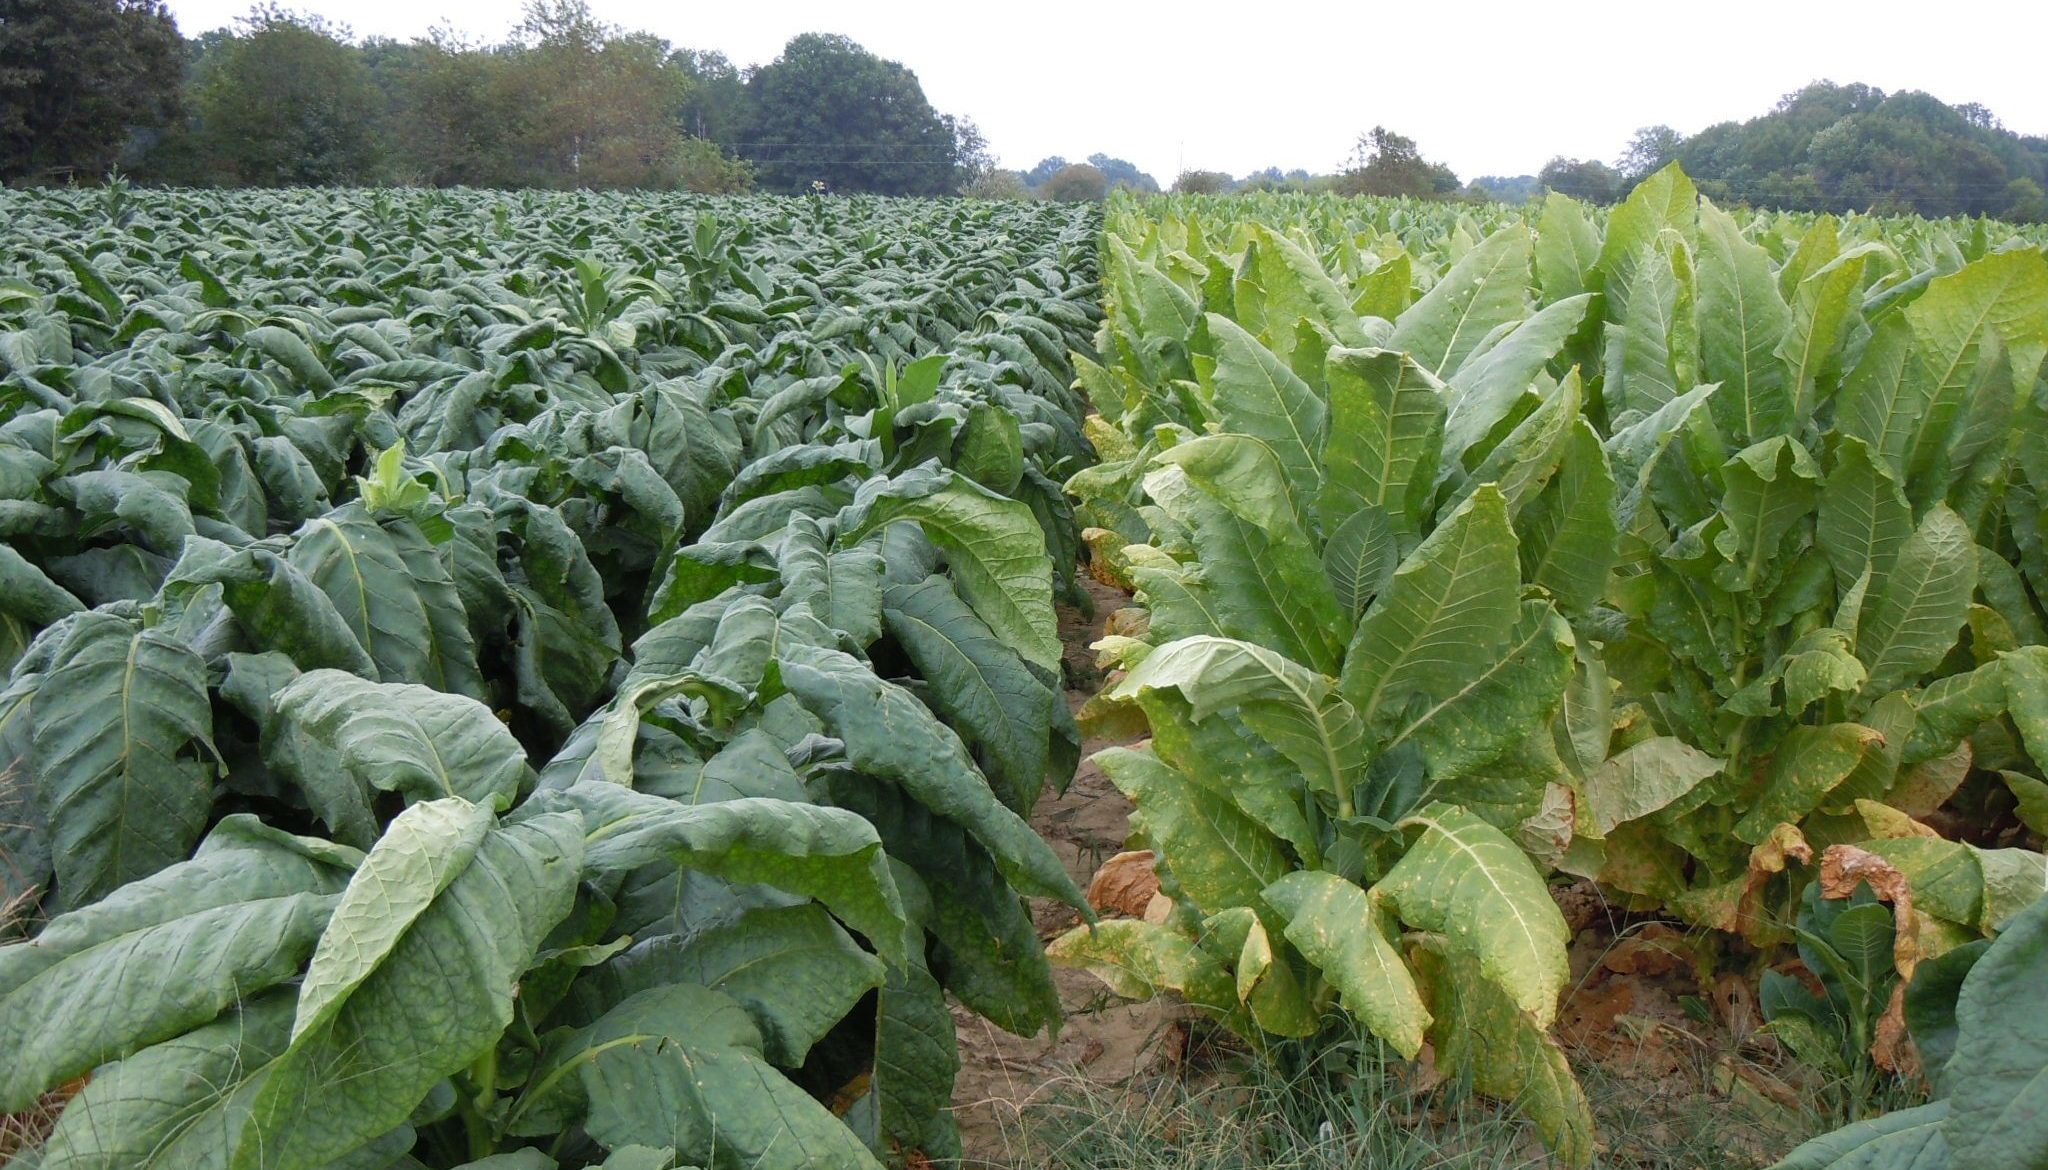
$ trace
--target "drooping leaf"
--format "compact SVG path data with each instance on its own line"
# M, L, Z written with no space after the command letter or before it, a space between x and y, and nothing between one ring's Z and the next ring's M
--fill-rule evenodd
M659 862L710 873L737 882L759 882L818 900L849 925L864 934L884 957L896 958L901 941L903 909L874 827L847 810L754 797L691 806L606 783L587 782L539 794L522 807L580 812L588 844L583 859L591 873L624 872Z
M479 696L482 689L466 617L455 585L424 538L405 520L388 529L355 504L310 522L300 533L286 559L328 596L385 681L417 683Z
M523 749L502 722L478 701L412 684L369 682L339 671L321 670L300 675L270 698L274 719L266 729L265 754L272 766L296 782L329 828L348 843L367 848L375 834L366 805L376 791L397 791L413 802L457 795L476 803L507 807L533 782Z
M583 849L574 816L541 814L472 836L477 810L457 797L415 806L401 815L356 873L315 952L295 1016L290 1047L265 1069L233 1148L232 1167L317 1167L404 1122L434 1084L492 1048L511 1021L515 981L529 965L543 936L569 910ZM431 983L438 994L424 997L418 989ZM441 887L422 902L423 889Z
M1003 644L958 596L945 579L933 576L914 586L892 585L886 591L883 615L888 628L930 683L929 702L982 754L991 781L1014 810L1027 811L1035 800L1046 771L1051 734L1049 689L1034 675L1016 651Z
M1109 919L1090 927L1076 927L1047 946L1047 954L1058 964L1087 969L1102 979L1115 994L1130 999L1148 999L1163 991L1177 992L1187 1003L1227 1015L1236 1005L1235 981L1217 960L1188 937L1172 928L1137 919Z
M1007 878L1021 889L1082 906L1081 894L1044 841L1014 812L1001 803L980 775L962 742L907 692L880 679L848 655L835 651L796 645L777 658L783 684L844 743L848 759L862 771L897 782L914 798L967 831L987 849Z
M30 767L48 830L62 905L81 907L187 856L203 831L212 801L212 720L203 658L177 638L104 611L81 613L70 623L35 693Z
M12 1056L0 1075L0 1103L10 1110L26 1109L38 1095L101 1064L206 1024L232 1005L299 975L349 874L349 851L261 828L244 815L217 826L196 857L126 885L101 901L54 919L35 940L0 949L0 1036Z
M698 1163L726 1165L797 1168L822 1164L879 1167L849 1129L762 1059L760 1036L743 1010L723 994L683 982L634 995L544 1056L537 1083L553 1091L572 1091L587 1103L586 1131L608 1148L659 1143Z
M1596 835L1603 836L1622 824L1644 817L1687 795L1696 785L1721 772L1725 764L1673 736L1649 738L1626 748L1587 773L1584 780L1590 822Z
M1564 951L1570 936L1560 912L1530 860L1501 832L1467 810L1440 803L1429 806L1403 823L1421 828L1421 835L1372 891L1404 922L1444 935L1454 952L1476 959L1480 972L1542 1028L1555 1018L1558 998L1569 976Z
M1835 723L1823 725L1798 724L1784 734L1771 758L1762 790L1754 796L1732 830L1738 838L1753 845L1761 842L1780 823L1797 824L1855 771L1868 753L1881 748L1883 737L1875 729L1858 723Z
M609 1003L670 983L695 983L722 992L744 1007L761 1032L764 1054L781 1067L799 1067L812 1047L853 1010L862 996L883 985L887 968L877 957L863 949L819 904L756 907L690 934L664 934L646 938L609 960L598 972L582 976L582 988L601 987Z
M1190 784L1149 752L1110 748L1096 761L1137 807L1132 823L1170 862L1176 885L1205 916L1241 905L1263 911L1261 892L1290 869L1290 862L1279 842L1251 819L1216 794Z
M995 495L950 473L910 472L895 479L865 482L849 512L840 518L841 543L855 543L898 520L915 520L946 555L957 590L991 630L1035 664L1057 671L1060 655L1052 606L1051 575L1044 534L1027 504Z
M1363 890L1331 873L1299 871L1286 875L1268 887L1264 897L1286 920L1285 936L1339 991L1346 1009L1406 1057L1418 1052L1432 1019L1413 976L1390 941L1392 925Z
M1482 963L1452 941L1431 941L1415 949L1416 967L1436 1017L1430 1033L1439 1062L1449 1075L1468 1079L1474 1090L1510 1103L1535 1122L1546 1144L1563 1165L1588 1168L1594 1161L1594 1131L1591 1108L1558 1043L1510 991L1485 975Z
M288 1044L294 998L286 991L252 998L216 1021L156 1045L100 1070L64 1111L43 1150L42 1166L81 1170L224 1170L259 1075Z
M1189 705L1189 717L1200 723L1227 711L1285 756L1312 789L1334 797L1362 772L1368 755L1365 728L1354 708L1334 691L1333 681L1256 644L1226 639L1200 637L1177 640L1151 652L1111 694L1112 698L1142 701L1149 690L1177 689Z

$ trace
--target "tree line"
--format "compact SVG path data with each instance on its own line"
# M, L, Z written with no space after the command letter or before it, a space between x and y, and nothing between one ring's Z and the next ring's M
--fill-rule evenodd
M1173 190L1198 193L1264 189L1315 190L1446 200L1528 201L1552 190L1598 204L1624 199L1642 179L1676 160L1706 194L1719 203L1815 212L1987 216L2023 223L2048 222L2048 137L2021 135L2005 128L1991 111L1975 103L1951 106L1921 91L1885 92L1870 86L1819 81L1783 98L1771 112L1743 122L1723 122L1688 136L1662 124L1638 130L1614 161L1554 157L1537 175L1483 176L1463 184L1448 166L1426 160L1414 140L1378 126L1362 137L1343 169L1324 176L1272 168L1240 178L1205 170L1183 172Z
M1991 111L1978 104L1950 105L1919 91L1887 92L1867 85L1819 81L1783 98L1769 113L1746 121L1717 123L1689 137L1661 124L1638 131L1612 166L1597 160L1553 159L1535 179L1541 186L1602 203L1625 197L1637 181L1674 160L1682 164L1704 193L1719 202L1818 212L1910 213L1933 217L1985 215L2017 222L2048 222L2048 137L2021 135L2005 128Z
M707 192L828 189L903 195L949 195L993 166L974 123L935 111L913 72L838 35L799 35L770 63L742 70L718 52L680 47L597 20L586 0L527 0L519 25L505 42L479 45L445 29L415 41L352 37L347 28L268 3L231 27L185 38L160 0L10 0L0 27L0 181L93 180L116 168L138 180L191 185L413 184L434 186L676 188Z
M403 184L440 186L673 188L704 192L836 190L908 195L1097 199L1118 188L1154 192L1161 185L1128 161L1097 153L1078 163L1051 156L1028 171L1001 171L972 120L935 111L912 71L837 35L800 34L770 63L741 69L719 51L688 48L596 20L586 0L526 0L521 21L503 43L479 44L446 29L413 41L352 37L347 28L264 3L230 28L184 37L161 0L8 0L0 26L0 182L93 181L117 168L138 180L189 185ZM1375 126L1334 174L1272 168L1240 178L1204 169L1181 173L1173 190L1303 189L1433 199L1524 201L1551 189L1601 204L1624 198L1640 179L1675 160L1718 202L1806 211L1986 215L2022 222L2048 222L2048 138L2015 134L1981 105L1950 106L1927 94L1816 81L1762 116L1684 135L1666 125L1641 129L1613 162L1555 157L1537 175L1484 176L1467 183L1404 135Z

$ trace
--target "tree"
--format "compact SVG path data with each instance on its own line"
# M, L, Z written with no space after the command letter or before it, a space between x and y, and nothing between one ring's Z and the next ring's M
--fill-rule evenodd
M1222 172L1205 170L1186 170L1178 176L1173 187L1174 192L1184 194L1218 194L1228 192L1233 184L1232 176Z
M447 29L436 29L429 38L414 42L403 55L395 53L372 69L387 99L386 133L394 176L432 186L510 186L521 182L516 160L532 108L523 98L523 85L511 54L466 45Z
M184 46L171 16L158 0L9 0L0 19L0 179L9 180L68 172L98 176L115 163L133 131L168 126L180 111Z
M1064 202L1083 202L1100 201L1106 198L1109 188L1109 180L1103 172L1092 164L1069 164L1056 173L1042 185L1041 194L1046 199Z
M668 68L672 47L651 34L625 32L596 20L586 0L529 0L517 34L524 48L515 62L530 109L521 150L536 182L565 187L663 187L675 185L682 137L677 115L690 81L680 70Z
M1538 174L1538 181L1546 188L1583 201L1605 204L1614 202L1620 194L1622 178L1618 172L1597 160L1574 160L1559 156L1551 159Z
M1615 169L1631 185L1661 169L1678 158L1679 151L1685 141L1683 135L1667 125L1658 125L1638 129L1615 164Z
M674 157L674 185L688 191L703 194L736 194L751 191L754 183L754 169L747 162L729 157L714 143L707 139L691 137L682 140Z
M1014 170L996 169L988 172L969 182L963 189L962 193L966 198L990 200L1028 200L1032 198L1032 192L1021 173Z
M959 174L958 179L962 191L981 182L997 171L997 160L980 128L971 118L946 116L944 120L953 128L955 143L955 156Z
M1437 198L1456 192L1460 185L1456 176L1448 167L1424 159L1415 140L1393 132L1382 126L1377 126L1359 139L1352 156L1337 184L1340 193L1348 195L1399 196L1414 198Z
M2000 217L2012 222L2028 224L2048 223L2048 190L2040 183L2028 177L2011 180L2003 194L2006 206Z
M1819 81L1785 97L1771 112L1743 123L1721 123L1683 141L1675 155L1705 191L1717 197L1794 210L1840 212L1860 209L1929 215L2018 215L2011 185L2017 182L2048 183L2048 154L2038 149L2039 140L2023 138L2003 128L1991 110L1972 104L1951 107L1928 94L1910 91L1889 94L1872 86Z
M1097 153L1089 156L1086 162L1104 174L1112 188L1121 187L1147 193L1157 193L1160 187L1154 177L1138 169L1136 165L1126 160Z
M1488 175L1472 180L1465 192L1473 198L1511 204L1523 204L1540 197L1543 185L1537 176L1529 175L1505 176L1494 176Z
M1025 183L1034 188L1040 187L1054 175L1069 166L1068 160L1061 156L1050 156L1041 160L1032 168L1024 173Z
M755 164L764 188L795 193L821 181L831 189L898 195L944 195L956 190L959 159L955 125L932 109L914 73L898 63L879 58L846 37L811 33L793 37L777 60L753 70L746 83L750 112L740 153Z
M366 64L346 40L347 32L315 17L297 16L272 6L256 9L219 51L196 95L202 156L213 171L208 180L257 185L314 185L373 180L380 154L376 132L380 98Z
M725 54L714 50L678 49L670 55L669 66L678 70L690 81L680 105L681 130L687 135L712 141L730 150L739 140L746 114L746 89L742 76Z

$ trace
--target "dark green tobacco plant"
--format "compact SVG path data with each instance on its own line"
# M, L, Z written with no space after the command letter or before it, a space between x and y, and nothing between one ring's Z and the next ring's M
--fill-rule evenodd
M35 908L0 951L0 1113L21 1110L67 1085L54 1132L18 1165L57 1168L860 1167L956 1157L952 998L1023 1034L1052 1025L1059 1005L1023 894L1081 902L1064 869L1022 818L1041 788L1072 776L1080 740L1063 698L1053 598L1070 590L1078 537L1058 482L1088 458L1066 360L1094 324L1091 213L1071 208L573 195L138 192L125 228L105 224L85 195L5 193L0 203L34 249L8 254L0 283L0 842L7 896Z

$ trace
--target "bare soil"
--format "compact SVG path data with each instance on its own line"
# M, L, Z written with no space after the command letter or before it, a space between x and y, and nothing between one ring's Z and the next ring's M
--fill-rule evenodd
M1184 1008L1165 999L1129 1004L1109 994L1095 975L1056 967L1053 975L1068 1017L1055 1035L1018 1038L955 1006L956 1031L962 1064L954 1099L968 1165L1004 1166L1006 1150L1016 1149L1019 1112L1026 1104L1042 1098L1052 1084L1081 1077L1100 1085L1130 1085L1175 1064L1185 1043ZM1084 742L1081 769L1063 794L1048 790L1035 806L1029 822L1053 847L1078 886L1085 887L1100 865L1124 848L1132 806L1088 757L1119 742L1094 738ZM1093 696L1101 680L1089 645L1100 637L1109 614L1130 602L1127 596L1084 575L1081 580L1095 602L1092 618L1061 606L1060 633L1066 657L1069 707L1076 709ZM1047 899L1033 899L1033 913L1042 939L1051 940L1080 922L1072 908Z

